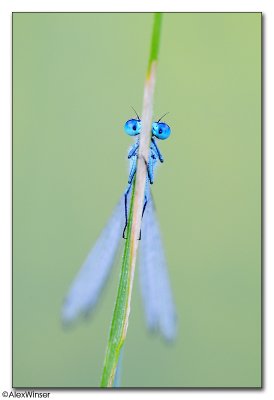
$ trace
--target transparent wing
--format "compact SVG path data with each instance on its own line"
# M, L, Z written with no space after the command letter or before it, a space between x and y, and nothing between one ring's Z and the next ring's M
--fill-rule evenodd
M172 294L161 237L159 226L156 215L152 197L149 196L147 207L145 211L142 223L142 239L140 245L140 279L141 291L144 305L146 320L148 326L150 330L158 330L166 340L171 341L176 338L176 327L177 323L176 312Z
M62 310L62 319L65 324L71 322L81 313L86 313L92 310L96 303L103 287L107 279L115 258L116 253L119 247L119 243L122 237L122 229L124 221L124 196L122 196L112 215L101 233L94 246L91 250L79 272L73 282L65 299Z

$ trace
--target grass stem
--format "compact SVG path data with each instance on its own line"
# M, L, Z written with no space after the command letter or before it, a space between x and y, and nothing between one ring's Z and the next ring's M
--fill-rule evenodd
M156 78L156 72L159 49L162 13L155 13L152 34L151 47L148 68L145 81L142 114L142 123L140 135L140 142L136 176L133 185L130 209L128 222L127 237L124 249L118 292L115 305L107 349L105 359L101 383L101 387L112 387L120 352L126 337L130 311L130 307L133 284L141 225L143 204L147 173L147 163L151 138L151 131L154 93Z

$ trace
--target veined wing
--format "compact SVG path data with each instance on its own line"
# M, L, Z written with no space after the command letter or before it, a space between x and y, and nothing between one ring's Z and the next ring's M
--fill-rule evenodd
M142 239L140 245L140 280L141 290L144 306L147 325L152 330L158 330L166 340L170 341L175 340L177 324L176 312L171 289L161 237L159 226L156 215L152 197L153 196L149 195L146 209L143 217L142 226Z
M65 323L71 322L81 313L86 313L92 310L96 303L109 275L111 268L113 264L115 255L118 249L120 241L122 237L122 229L124 221L124 196L122 196L113 213L87 257L84 263L73 282L65 299L62 310L62 318Z

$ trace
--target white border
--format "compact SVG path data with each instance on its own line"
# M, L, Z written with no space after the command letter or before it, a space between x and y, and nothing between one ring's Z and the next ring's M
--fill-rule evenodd
M274 399L274 385L273 381L274 371L274 329L273 318L274 312L272 308L274 293L273 269L274 265L273 249L274 245L273 214L274 195L273 184L274 179L273 174L274 161L273 150L274 133L273 124L274 105L273 98L273 73L274 69L273 54L274 23L273 2L266 0L203 0L181 1L175 0L148 2L144 0L135 1L107 0L93 3L89 0L27 0L3 0L0 4L0 92L1 99L0 116L0 247L0 327L1 332L0 343L0 396L3 390L11 391L11 13L15 11L108 11L177 11L208 12L212 11L235 12L262 11L264 16L264 183L265 187L264 214L264 238L265 242L264 273L264 302L265 308L264 319L265 323L264 338L264 390L198 390L148 391L140 393L140 391L82 391L78 390L68 391L59 390L51 391L51 398L72 399L80 397L93 398L101 398L105 396L110 396L115 399L140 396L153 398L180 397L196 399L203 397L204 399L224 397L236 399L255 398L262 397L268 399Z

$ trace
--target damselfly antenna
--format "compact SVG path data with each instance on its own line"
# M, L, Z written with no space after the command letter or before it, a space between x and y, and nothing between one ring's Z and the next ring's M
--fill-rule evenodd
M140 118L135 109L131 106L131 107L135 113L139 121L140 121Z
M159 123L163 117L167 115L169 112L166 112L157 122Z

